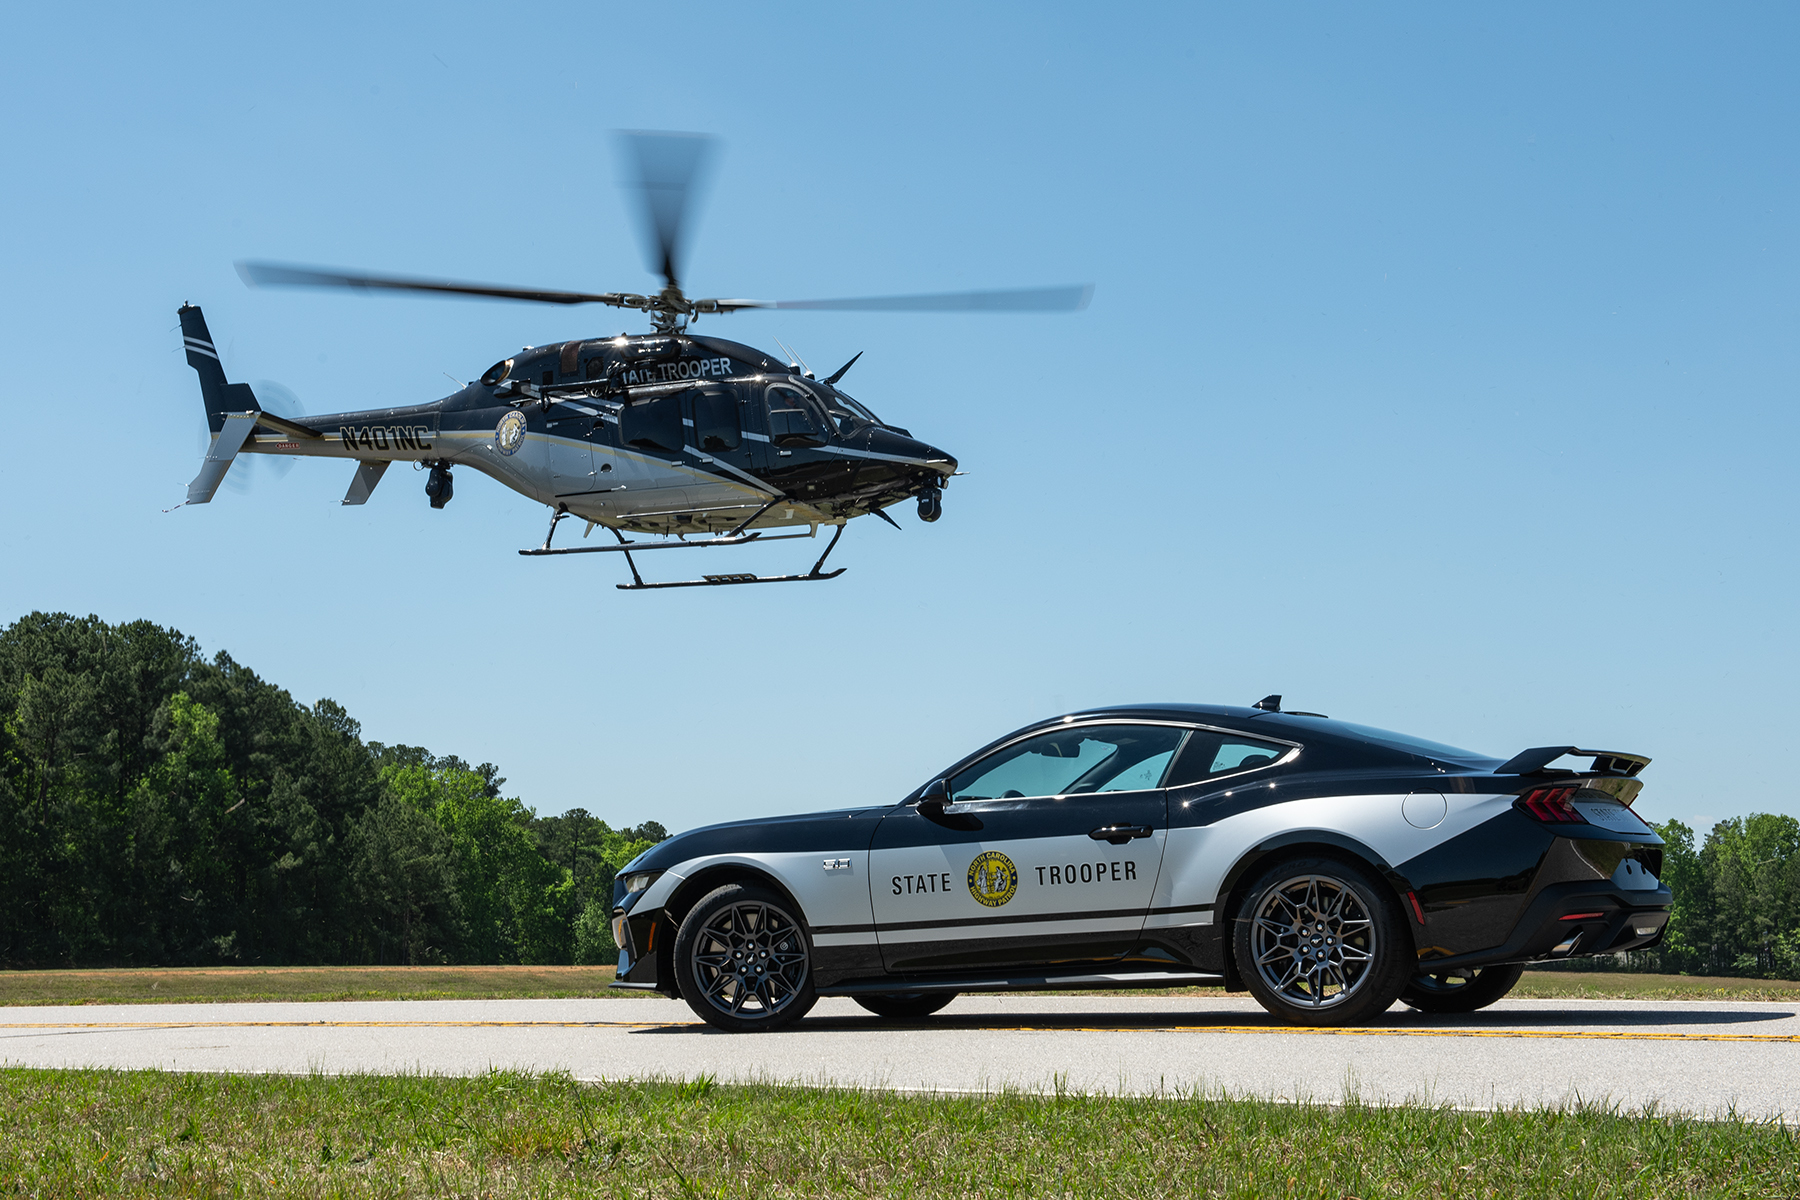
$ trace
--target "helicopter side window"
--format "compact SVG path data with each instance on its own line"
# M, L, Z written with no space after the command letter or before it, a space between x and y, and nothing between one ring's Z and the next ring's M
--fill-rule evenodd
M584 367L583 378L590 381L600 378L605 370L606 362L605 358L597 356L587 360Z
M645 402L627 405L620 414L620 438L625 445L648 449L678 451L682 450L682 424L680 396L665 396Z
M693 403L695 436L699 448L704 451L734 450L740 447L740 426L737 403L730 393L719 391L695 392Z
M823 445L822 426L811 398L792 388L778 385L770 387L767 393L770 440L777 446L816 446Z

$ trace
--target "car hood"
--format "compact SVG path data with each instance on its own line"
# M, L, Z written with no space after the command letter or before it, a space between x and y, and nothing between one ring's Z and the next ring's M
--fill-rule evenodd
M893 810L887 805L802 814L766 817L700 827L672 836L640 855L620 871L664 870L693 858L723 854L790 853L866 850L880 817Z

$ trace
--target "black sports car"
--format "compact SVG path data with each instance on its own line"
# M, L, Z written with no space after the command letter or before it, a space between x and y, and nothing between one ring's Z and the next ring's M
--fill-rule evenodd
M1427 1011L1471 1012L1506 994L1526 963L1646 947L1663 936L1672 894L1659 880L1662 841L1631 809L1647 757L1558 745L1502 759L1308 713L1282 712L1273 695L1253 707L1171 705L1113 708L1056 717L1010 733L951 766L897 803L707 826L665 840L621 870L613 891L619 986L679 996L712 1025L734 1030L776 1029L800 1018L820 995L848 995L880 1016L917 1017L938 1010L959 992L1213 984L1250 992L1275 1016L1304 1025L1365 1022L1398 1000ZM1562 758L1592 759L1587 770L1554 766Z

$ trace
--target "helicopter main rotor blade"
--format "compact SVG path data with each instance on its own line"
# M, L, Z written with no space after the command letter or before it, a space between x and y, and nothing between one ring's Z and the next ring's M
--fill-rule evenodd
M693 301L694 310L723 312L750 309L916 312L1044 312L1081 310L1090 302L1094 289L1092 284L1055 287L822 300L767 301L740 299L710 299Z
M684 234L691 202L716 149L716 139L704 134L640 131L622 131L619 136L633 187L642 192L641 211L649 267L663 276L667 284L678 288Z
M338 288L362 291L385 290L448 294L567 305L597 303L621 307L641 308L648 304L648 298L626 293L594 294L544 289L518 288L452 281L385 276L261 262L240 262L235 265L241 277L249 286L301 286Z

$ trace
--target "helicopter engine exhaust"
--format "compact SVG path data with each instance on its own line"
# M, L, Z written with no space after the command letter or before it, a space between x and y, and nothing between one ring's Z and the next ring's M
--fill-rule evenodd
M433 465L424 486L432 509L443 509L453 497L453 480L448 464L440 462Z

